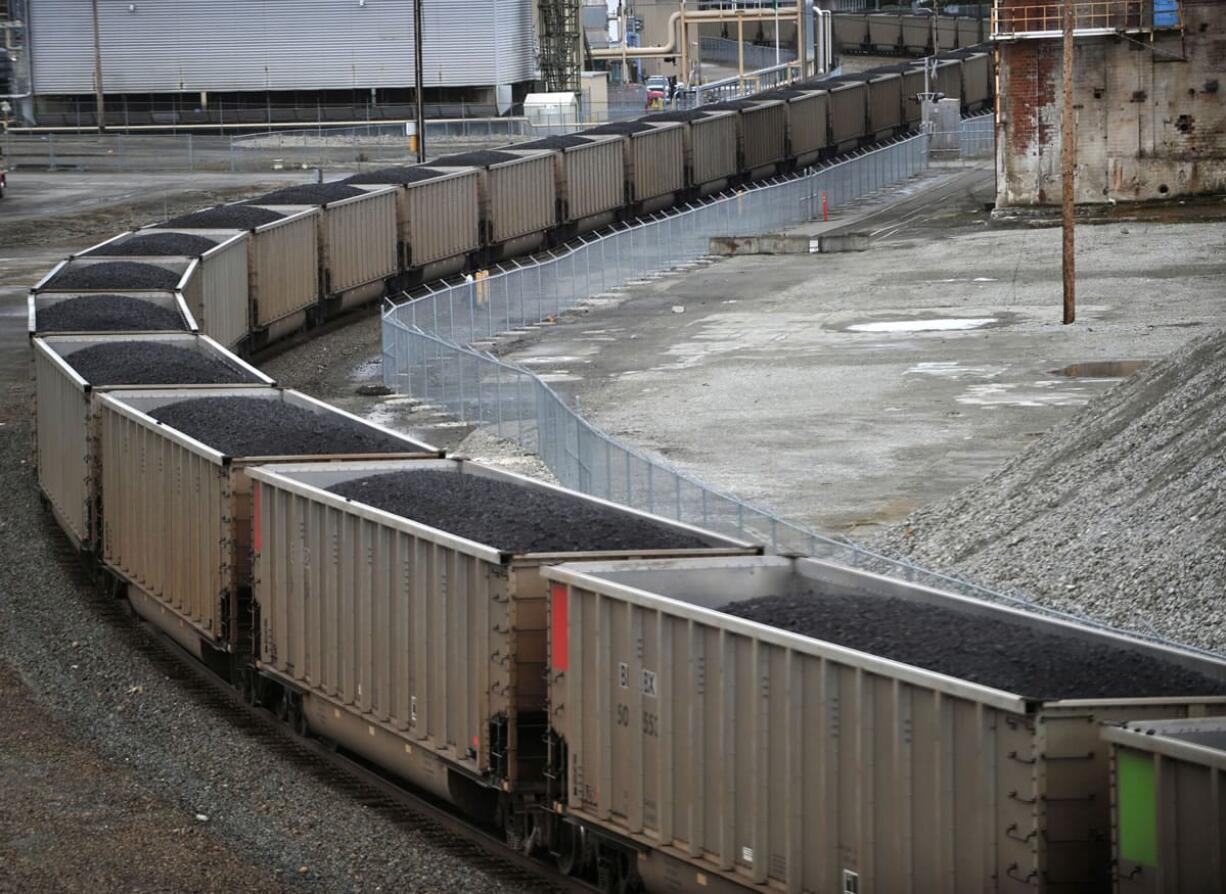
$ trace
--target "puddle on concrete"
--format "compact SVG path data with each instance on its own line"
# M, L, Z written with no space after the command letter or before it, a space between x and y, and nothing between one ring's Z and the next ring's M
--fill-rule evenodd
M965 331L981 328L999 321L995 318L946 318L942 319L889 321L853 324L846 327L848 331L870 333L905 333L939 331Z
M971 385L964 393L955 399L960 404L989 408L1010 407L1038 408L1043 407L1076 407L1086 404L1093 395L1093 390L1088 386L1067 385L1051 380L1032 382L988 383Z
M924 375L942 378L958 379L971 377L990 379L1002 374L1006 368L1002 366L963 366L957 361L928 361L918 363L904 371L903 375Z
M1101 379L1124 378L1130 376L1146 365L1146 361L1132 360L1122 361L1093 361L1073 364L1048 371L1053 375L1071 378L1092 378Z

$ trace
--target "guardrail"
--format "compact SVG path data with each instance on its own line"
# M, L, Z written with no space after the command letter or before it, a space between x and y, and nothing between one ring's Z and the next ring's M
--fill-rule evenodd
M1108 34L1117 32L1144 31L1156 28L1178 28L1183 25L1179 0L1075 0L1071 0L1075 34ZM997 1L992 18L992 34L995 39L1023 38L1050 38L1062 35L1064 14L1067 4L1063 0L1003 5Z

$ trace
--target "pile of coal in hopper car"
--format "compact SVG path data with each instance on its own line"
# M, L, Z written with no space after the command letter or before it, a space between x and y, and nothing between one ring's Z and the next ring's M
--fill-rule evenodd
M130 261L109 261L90 264L72 265L64 268L43 287L62 291L73 290L173 290L181 278L181 273L153 264Z
M124 341L103 342L73 351L65 357L66 362L89 383L96 386L143 385L231 384L260 381L250 373L235 367L221 359L190 348L158 341Z
M393 166L360 173L347 178L344 182L350 184L382 185L387 184L409 184L437 178L445 175L445 173L425 166L416 165L414 166Z
M339 454L381 454L414 452L411 446L393 436L362 427L352 419L331 412L319 413L275 399L246 396L197 398L166 405L149 412L155 419L229 456L237 457Z
M253 230L261 226L283 219L286 215L270 209L241 204L218 205L171 219L158 226L169 228L196 229L236 229Z
M86 253L87 256L178 256L195 257L201 255L217 246L217 240L196 234L178 233L151 233L149 234L137 234L127 238L107 243Z
M1037 625L900 599L814 592L788 596L767 596L724 605L720 611L920 668L1038 700L1136 697L1226 695L1226 685L1154 655L1100 638L1082 638L1054 630L1050 625Z
M333 493L484 545L515 554L600 551L697 549L710 545L697 535L571 494L478 475L431 469L385 473L340 483L329 488Z
M36 330L41 332L167 331L186 330L186 322L176 309L162 306L132 296L102 293L86 295L63 300L37 309Z

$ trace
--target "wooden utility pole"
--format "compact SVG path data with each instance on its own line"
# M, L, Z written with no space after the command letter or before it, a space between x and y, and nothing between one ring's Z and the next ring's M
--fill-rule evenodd
M97 126L99 133L105 132L105 118L104 91L100 31L98 0L92 0L92 12L94 44L94 74L96 98L96 108Z
M414 0L415 78L415 118L417 134L417 159L420 164L426 160L425 140L425 128L423 86L423 33L422 12L423 0Z
M1067 325L1075 322L1075 178L1076 142L1073 95L1074 39L1074 0L1064 0L1062 80L1063 84L1061 136L1063 228L1063 323Z

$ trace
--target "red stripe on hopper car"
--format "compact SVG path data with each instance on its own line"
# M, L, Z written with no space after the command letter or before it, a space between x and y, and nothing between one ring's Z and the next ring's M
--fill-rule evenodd
M566 585L553 582L551 590L551 606L550 610L551 626L550 651L552 668L556 671L567 671L569 666L568 619L568 598Z

